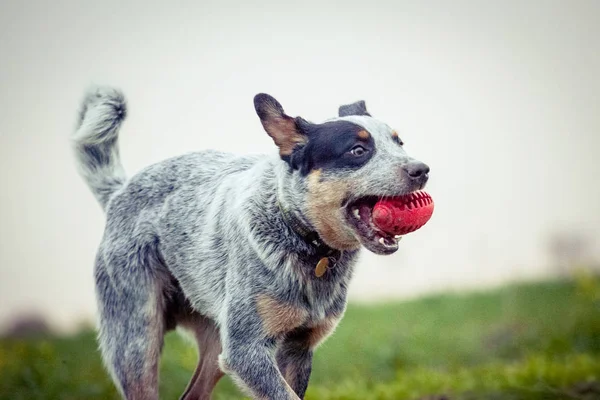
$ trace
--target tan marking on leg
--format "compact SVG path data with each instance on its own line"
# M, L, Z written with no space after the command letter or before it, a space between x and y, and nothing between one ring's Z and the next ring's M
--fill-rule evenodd
M308 343L310 348L313 349L319 346L328 336L332 334L340 320L340 317L329 317L322 321L311 329L308 336Z
M190 400L194 399L205 400L209 400L212 392L218 381L222 378L224 374L219 367L218 362L218 356L222 350L219 334L219 330L213 321L204 317L199 317L192 322L187 323L194 332L197 340L200 358L196 369L194 375L190 381L186 390L180 399L185 400Z
M285 373L284 376L285 380L290 387L294 387L296 383L296 379L298 375L297 369L297 365L296 364L292 362L287 365L285 369Z
M267 295L262 294L257 296L256 304L258 312L262 320L264 330L269 335L277 336L290 331L296 328L306 321L308 315L307 311L301 308L281 302Z
M323 181L321 179L321 170L316 170L308 175L308 186L307 213L310 221L315 227L320 236L327 245L340 250L349 250L358 248L360 244L345 221L344 211L342 208L342 203L346 197L350 189L350 185L348 181L342 179Z
M370 133L365 130L360 130L357 135L359 139L365 140L365 141L369 139L370 137Z

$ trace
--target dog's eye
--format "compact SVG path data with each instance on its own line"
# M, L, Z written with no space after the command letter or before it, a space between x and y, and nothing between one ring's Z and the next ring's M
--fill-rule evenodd
M398 144L398 145L403 146L404 144L404 143L400 138L397 132L396 131L392 131L392 140Z
M364 147L360 145L355 145L350 151L351 154L358 157L363 156L367 151Z

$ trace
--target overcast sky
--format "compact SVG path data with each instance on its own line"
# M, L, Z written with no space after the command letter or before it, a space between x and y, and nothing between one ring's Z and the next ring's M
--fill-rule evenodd
M92 262L105 224L102 211L76 172L68 139L84 89L91 83L112 84L124 90L129 102L129 116L121 132L121 155L129 175L149 164L188 151L212 148L243 154L277 152L253 111L252 98L258 91L273 94L290 114L318 121L334 116L339 105L364 98L372 115L385 121L400 133L408 153L432 166L429 190L437 204L434 216L425 228L404 238L397 254L387 257L364 254L352 286L352 298L410 296L427 291L473 287L542 276L549 268L545 239L554 230L575 230L594 238L600 237L600 76L600 1L412 1L315 3L297 2L295 7L272 3L176 2L159 5L147 1L123 5L121 1L2 2L0 8L0 175L2 183L0 238L0 325L10 317L31 309L50 314L55 322L65 324L95 314Z

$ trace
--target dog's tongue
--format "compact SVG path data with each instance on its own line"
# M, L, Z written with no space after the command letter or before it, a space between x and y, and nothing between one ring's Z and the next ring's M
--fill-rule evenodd
M384 232L393 235L404 235L415 231L425 225L429 220L433 214L434 204L431 197L428 193L421 191L417 191L404 196L389 198L385 198L377 202L373 209L372 220L376 227Z

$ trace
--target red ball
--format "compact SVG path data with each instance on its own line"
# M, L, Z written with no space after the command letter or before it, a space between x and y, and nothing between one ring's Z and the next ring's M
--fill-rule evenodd
M408 233L413 232L425 225L429 220L433 214L434 206L433 200L428 193L422 191L418 191L403 196L383 199L377 202L373 209L372 219L376 227L386 233L396 235L404 235Z

